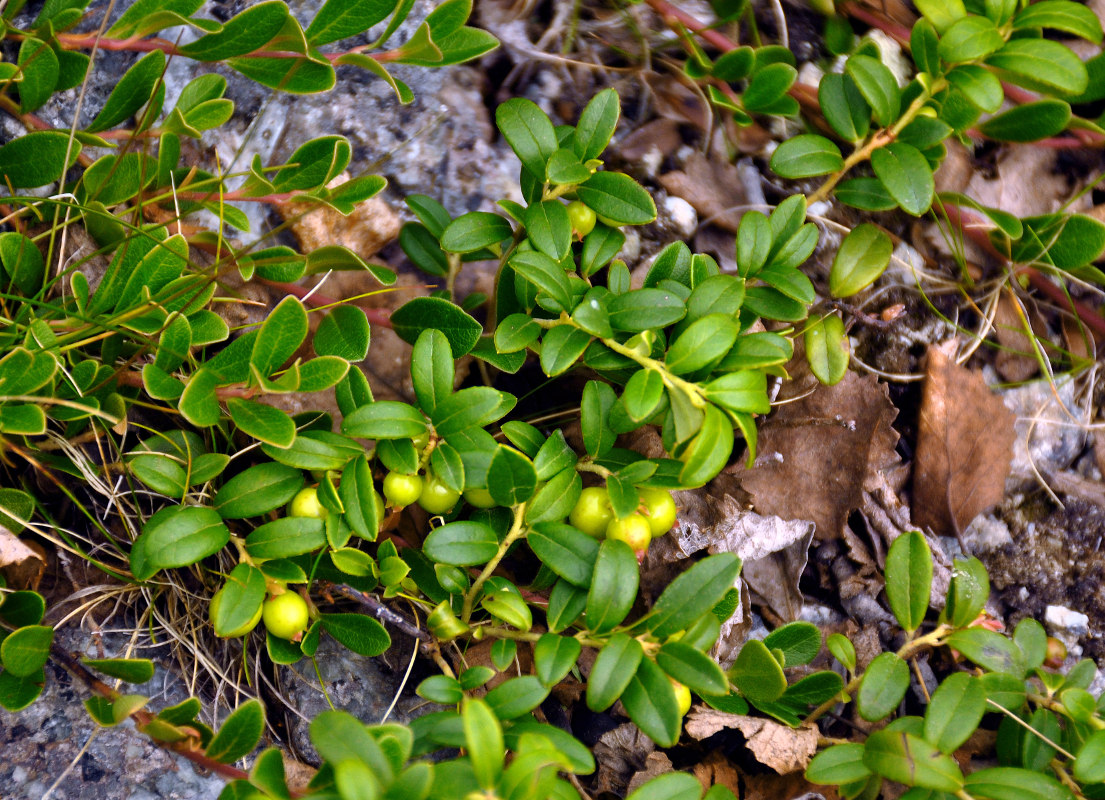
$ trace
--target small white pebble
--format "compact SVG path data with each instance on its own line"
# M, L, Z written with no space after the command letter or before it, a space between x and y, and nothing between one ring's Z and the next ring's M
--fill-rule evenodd
M689 238L693 236L698 226L698 218L695 209L684 199L673 196L668 196L662 202L664 213L670 221L674 232L682 238Z
M1087 615L1062 606L1048 605L1045 611L1045 621L1049 627L1055 631L1063 631L1078 636L1085 635L1088 631L1089 619Z

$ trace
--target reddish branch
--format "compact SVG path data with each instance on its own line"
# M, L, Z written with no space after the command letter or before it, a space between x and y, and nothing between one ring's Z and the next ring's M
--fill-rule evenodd
M160 51L170 56L188 57L187 53L171 42L157 37L118 39L99 36L95 34L58 34L57 39L60 48L67 50L83 50L95 47L103 50L116 51L147 52ZM297 59L308 58L305 54L292 51L274 51L258 50L245 55L255 58ZM382 63L396 61L404 56L400 49L367 54L369 58ZM326 53L320 54L333 63L346 55L363 52L367 45L336 53Z

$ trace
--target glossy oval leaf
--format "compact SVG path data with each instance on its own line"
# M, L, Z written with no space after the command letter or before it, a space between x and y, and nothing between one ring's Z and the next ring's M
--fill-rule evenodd
M932 554L924 535L918 531L908 531L899 536L892 544L886 558L886 591L888 603L897 620L907 632L915 631L922 623L928 609L933 575L933 565Z

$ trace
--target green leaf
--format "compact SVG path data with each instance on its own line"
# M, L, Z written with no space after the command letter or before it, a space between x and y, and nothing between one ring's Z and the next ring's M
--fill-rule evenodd
M1009 40L1003 48L987 59L987 64L1004 71L1009 80L1022 86L1076 95L1086 90L1089 78L1085 65L1069 48L1057 42L1043 39L1022 39Z
M571 248L572 227L566 207L560 200L548 200L528 206L524 217L526 230L529 240L537 250L558 262L567 255ZM517 256L510 262L517 269ZM557 265L560 275L564 276L564 270ZM566 307L568 303L563 303L562 308ZM519 252L518 257L526 254Z
M891 610L898 621L907 632L913 632L921 625L928 610L933 571L932 554L923 534L918 531L908 531L899 536L892 544L886 558L886 594Z
M862 177L844 180L836 187L835 194L838 200L853 207L868 211L887 211L897 207L897 203L878 179L873 177Z
M29 625L17 629L6 636L0 644L0 660L3 664L5 671L19 678L26 678L38 674L48 659L55 630L51 626Z
M978 770L967 776L964 782L964 789L971 797L984 798L988 800L1073 800L1074 796L1070 789L1051 776L1037 771L1010 767L991 767ZM1074 770L1077 778L1077 759Z
M890 194L904 210L915 216L919 216L927 211L931 205L935 189L932 171L925 156L913 146L899 141L873 151L871 158L871 164L876 175Z
M512 719L527 714L543 702L549 693L549 689L532 674L510 679L490 690L486 696L488 704L500 719Z
M978 109L991 114L1000 107L1004 99L1004 93L1000 81L993 72L979 65L965 64L956 67L949 72L946 77L951 86L957 89Z
M290 557L312 552L327 544L323 520L309 517L284 517L263 524L254 529L245 539L246 550L252 558L259 560Z
M869 721L874 721L882 719L889 715L900 703L909 685L909 666L893 652L884 652L877 656L868 666L862 678L856 697L857 710L862 718Z
M482 329L481 324L453 303L439 298L414 298L391 314L391 322L396 334L405 341L413 345L422 331L429 328L437 329L445 335L449 342L453 358L459 358L469 352L479 339Z
M848 233L839 248L832 265L829 278L831 294L835 297L850 297L865 288L881 275L889 263L894 247L889 237L881 228L870 223L862 223Z
M547 181L551 184L558 185L569 185L582 183L591 176L592 171L582 163L576 153L571 150L562 148L555 151L549 159L546 172Z
M1024 8L1013 18L1013 29L1017 30L1046 28L1065 32L1085 39L1096 44L1101 44L1103 36L1102 23L1090 8L1068 0L1042 0Z
M461 567L485 563L495 556L499 548L499 541L492 528L485 524L473 521L459 521L449 523L433 530L425 539L423 550L430 559L441 563Z
M964 672L957 672L947 676L933 694L925 712L924 738L941 752L951 754L961 746L974 732L987 709L985 688L978 680Z
M80 144L74 141L70 146L69 134L58 131L34 131L9 141L0 148L0 177L14 188L35 188L52 183L60 178L69 164L76 160L81 151Z
M19 590L4 595L0 602L0 620L15 628L38 624L43 619L45 611L45 601L42 595L28 590Z
M438 239L424 226L418 223L406 223L401 227L399 235L399 243L404 252L418 268L431 275L442 277L448 274L449 265L448 258L439 245Z
M729 350L737 339L740 329L737 323L732 317L722 314L709 314L693 322L676 338L669 349L665 358L665 363L669 371L677 375L683 375L697 371L721 359Z
M1006 42L992 21L984 17L976 16L967 16L956 21L944 32L940 40L938 50L940 57L945 61L952 64L979 60L999 50Z
M249 468L228 481L216 494L213 507L223 519L237 519L262 515L288 503L303 486L304 478L302 471L278 463L266 462Z
M116 82L101 111L85 129L88 133L95 133L109 129L128 119L152 98L161 80L165 67L164 53L155 49L139 60Z
M663 639L685 629L697 619L716 605L735 584L741 568L741 560L733 554L722 553L710 556L697 562L673 580L658 598L645 622L646 627L659 639Z
M308 331L308 322L305 308L298 298L288 295L272 310L262 325L254 342L250 357L250 363L263 376L268 376L287 361L303 343Z
M257 440L281 448L287 448L293 443L296 434L294 421L282 410L260 402L238 398L229 398L226 403L231 418L235 425L243 432Z
M949 756L938 751L934 746L908 733L884 729L870 735L864 747L864 764L878 775L907 785L954 793L963 788L964 779L955 761Z
M452 393L454 381L454 362L448 339L440 330L428 329L421 333L415 343L411 358L411 372L414 390L420 406L425 412L432 414L437 405Z
M957 20L966 16L967 12L963 0L916 0L915 4L919 11L931 22L938 32L942 33L946 30Z
M350 436L373 439L391 439L416 438L426 431L427 425L425 418L413 406L396 401L376 401L359 408L351 414L346 416L342 423L342 432Z
M533 525L527 536L527 541L530 547L542 562L565 580L578 587L585 589L590 587L595 562L599 551L599 543L593 538L571 526L556 522L542 522Z
M694 776L684 772L671 772L651 779L630 794L627 800L698 800L702 793L701 785ZM708 800L723 800L727 795L709 796L715 794L712 789L707 796ZM721 787L718 783L714 788ZM727 796L732 797L731 793Z
M333 765L348 760L358 761L369 767L380 781L390 783L395 775L389 760L377 740L369 731L367 727L351 715L342 711L323 711L315 716L309 727L311 741L322 758Z
M1031 142L1050 137L1062 132L1071 120L1071 109L1068 103L1054 99L1048 99L1016 106L981 123L978 127L979 131L989 138L1000 141L1019 142Z
M277 0L273 0L249 7L226 22L219 31L201 37L195 41L180 47L180 51L188 57L201 61L218 61L248 54L260 49L282 32L289 14L287 6Z
M500 445L492 457L487 473L487 489L497 504L508 508L527 501L532 497L537 485L536 472L532 462L523 454L513 448Z
M618 633L613 636L599 652L594 663L588 680L586 700L589 709L597 712L604 710L614 703L622 694L635 674L643 656L643 650L639 641L623 633Z
M440 401L434 409L432 416L435 429L439 435L448 438L475 428L482 428L502 418L513 408L516 401L512 395L485 386L467 387L452 394Z
M218 763L232 763L250 754L260 741L264 728L264 713L262 705L256 700L249 700L237 708L226 720L205 750L205 755Z
M542 340L540 361L542 370L551 377L564 373L574 365L590 344L592 337L585 331L570 325L558 325L547 332Z
M663 397L663 378L660 372L655 369L650 368L639 370L627 382L621 397L622 404L630 418L638 422L643 421L652 415L658 407Z
M849 361L849 346L842 318L834 313L813 321L807 328L804 337L807 359L812 373L825 385L834 385L844 378Z
M497 214L486 212L470 212L449 223L440 237L440 245L443 250L455 253L468 253L496 245L512 236L513 231L508 220Z
M26 676L17 676L9 671L0 672L0 706L11 712L18 712L30 705L40 695L45 684L45 673L40 669L36 673Z
M953 563L952 577L949 585L944 615L953 626L962 628L974 621L982 610L990 594L990 584L986 569L980 560L975 557L964 559L956 559Z
M702 425L681 456L683 466L679 474L680 486L687 488L693 488L701 486L714 477L726 466L732 453L734 441L733 426L728 416L710 402L706 407Z
M48 44L32 37L26 37L19 48L18 61L23 78L19 83L20 110L24 113L34 111L43 105L55 92L58 82L60 69L58 57Z
M465 701L462 711L462 719L466 745L474 773L479 784L486 789L492 789L502 771L505 751L502 729L498 718L486 700L470 698Z
M1030 617L1026 617L1016 624L1013 635L1014 641L1021 651L1026 668L1031 670L1041 666L1047 655L1047 634L1042 625Z
M921 19L914 24L910 36L910 48L912 57L919 71L935 75L941 73L941 67L938 52L938 36L935 28L929 20Z
M636 597L639 580L638 564L631 548L624 542L608 539L601 543L595 563L591 585L588 592L585 617L588 628L595 633L604 633L612 629L623 621L631 608Z
M214 596L210 605L213 626L217 636L227 636L249 626L265 598L266 586L265 577L261 570L249 564L239 563L229 575L224 585Z
M578 187L577 193L582 201L599 215L618 224L641 225L654 221L657 215L655 204L650 194L630 176L620 173L602 171L594 174L590 179Z
M336 640L350 650L363 656L374 657L383 654L391 645L391 639L385 628L375 619L366 615L353 613L343 613L339 614L321 614L321 627Z
M547 633L542 635L534 646L534 666L537 677L546 686L551 688L564 679L575 664L580 654L582 646L577 639Z
M957 650L973 662L990 671L1007 673L1017 676L1023 676L1025 670L1020 650L1012 641L997 632L982 628L970 628L953 632L945 641L948 646Z
M828 73L823 76L818 87L818 97L821 108L827 122L840 137L849 141L856 142L864 138L869 129L871 110L852 78L848 75L836 73Z
M314 46L325 44L354 36L363 32L385 19L397 6L396 0L327 0L310 24L305 32L308 42Z
M864 747L862 743L834 744L815 755L805 771L805 778L812 783L824 785L831 784L840 785L852 783L865 779L872 774L863 761Z
M676 641L664 644L656 655L656 662L668 675L700 695L722 695L728 692L729 685L724 673L715 661L700 650L682 642Z
M621 699L630 718L642 731L661 747L672 747L678 740L682 724L673 685L666 675L651 659L646 657L641 660L635 673L622 694Z
M616 437L609 425L609 413L616 400L613 389L607 384L599 381L588 381L582 392L580 420L582 437L585 449L590 456L597 457L603 455L613 447Z
M770 168L783 178L793 179L819 176L844 169L844 163L838 147L830 140L822 136L811 134L802 134L786 140L779 145L772 154L770 161Z
M229 542L230 533L216 509L200 506L169 506L158 511L148 519L134 546L142 550L144 560L143 569L131 568L137 580L146 580L160 569L189 566L218 551Z
M532 283L542 292L552 299L556 304L554 311L569 311L572 305L571 288L567 274L561 265L554 259L542 252L524 251L515 254L510 260L510 265L519 276ZM570 237L570 225L567 233Z
M581 161L598 158L606 148L616 128L620 113L620 100L615 89L606 89L595 95L588 103L581 114L572 136L572 146Z
M226 60L227 65L254 81L272 89L293 94L307 94L327 91L334 86L336 79L334 68L328 63L322 63L307 57L292 59L281 57L244 57Z
M788 668L810 663L819 654L821 643L821 635L816 626L810 623L796 621L782 626L773 631L764 638L764 644L770 651L781 651L784 657L783 666Z
M513 98L498 106L495 114L497 126L526 169L534 176L545 176L548 159L558 148L558 140L552 124L547 115L533 102L522 98Z
M676 294L659 288L646 288L632 291L612 297L609 304L611 326L618 330L633 332L645 331L651 328L660 328L677 322L685 316L686 310L683 300Z
M370 341L370 328L364 310L356 306L342 305L334 308L320 321L313 338L313 348L319 356L335 356L351 361L363 361L367 355Z
M859 91L870 106L877 122L884 127L888 126L896 120L900 112L901 94L893 74L880 60L867 55L858 54L850 57L845 66L845 72L855 83Z
M563 520L571 511L580 495L582 487L582 481L577 471L570 468L557 473L544 485L539 487L526 509L526 522L532 525L543 522Z
M779 699L786 689L787 683L782 667L763 642L755 639L750 639L742 647L730 671L730 676L742 695L754 703L770 703Z
M741 97L742 104L747 111L755 113L769 113L771 109L793 84L797 77L797 70L789 64L778 62L766 66L756 71Z

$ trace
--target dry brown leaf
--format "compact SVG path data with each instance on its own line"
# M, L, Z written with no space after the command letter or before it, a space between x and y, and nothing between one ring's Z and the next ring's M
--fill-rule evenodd
M648 754L655 750L655 744L632 723L626 723L604 733L594 747L594 754L598 767L595 783L595 793L611 792L619 796L624 796L629 782L634 774L645 766Z
M17 537L4 527L0 525L0 571L3 575L9 588L16 589L36 589L45 569L45 560L43 555L26 542Z
M915 523L939 534L962 532L975 516L993 507L1001 501L1013 454L1015 416L989 388L979 374L958 365L936 346L929 348L920 416L917 450L914 465L912 510Z
M669 193L685 200L693 206L703 221L709 220L715 225L734 232L738 229L742 212L727 210L748 202L748 192L740 168L730 163L711 160L697 152L687 159L683 171L673 171L662 175L658 180Z
M759 762L771 768L781 775L804 770L816 751L819 733L817 727L812 725L795 729L768 719L727 713L702 707L694 709L687 717L684 726L685 733L699 741L726 729L738 730L746 738L748 747Z
M760 430L757 460L751 469L739 474L743 488L751 494L757 512L789 520L809 520L816 524L815 536L820 540L840 538L848 514L862 504L862 490L871 473L887 468L897 460L892 446L898 439L890 424L898 413L890 401L887 388L873 377L850 372L836 386L820 386L812 376L787 384L780 399L793 401L783 404Z
M741 797L740 780L740 772L720 752L713 751L695 765L692 772L706 790L715 785L720 785L726 787L737 797Z
M633 775L626 789L627 793L631 793L651 779L674 771L674 765L668 756L664 752L654 751L647 756L644 767Z
M741 800L839 800L839 795L832 786L814 785L805 780L802 774L796 773L780 776L770 772L745 776L745 793L741 796ZM889 800L885 790L880 797L884 800Z
M1019 300L1008 291L1002 291L998 300L994 322L996 336L1001 347L995 359L995 368L1007 382L1018 383L1027 380L1039 371L1039 363L1034 355L1036 346L1033 338L1026 333L1024 311Z

